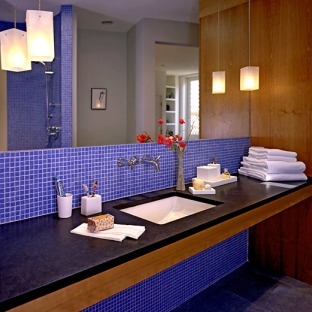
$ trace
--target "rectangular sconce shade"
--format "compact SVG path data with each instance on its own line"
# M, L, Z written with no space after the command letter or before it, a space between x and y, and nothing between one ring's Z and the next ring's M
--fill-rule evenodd
M14 28L0 32L1 50L1 66L2 70L5 70L17 72L31 70L31 62L28 57L27 48L27 36L26 32Z
M240 71L240 90L243 91L249 91L258 90L259 88L259 67L253 66L246 66L248 67L241 68Z
M31 10L27 10L26 15L27 40L29 57L31 61L35 61L52 62L54 58L54 43L53 20L53 12Z
M218 94L225 93L225 71L218 71L212 73L212 93L214 94Z

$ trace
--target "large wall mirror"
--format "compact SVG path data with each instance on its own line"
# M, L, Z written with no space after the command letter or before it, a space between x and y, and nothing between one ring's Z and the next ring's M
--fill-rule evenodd
M167 103L173 101L172 94L166 88L169 82L164 82L164 77L174 76L176 80L175 100L181 99L185 96L182 91L184 87L198 76L198 61L199 57L198 44L198 24L165 21L161 20L143 19L128 32L118 32L85 27L90 17L95 14L89 11L73 7L73 92L77 92L73 98L73 146L93 146L132 143L136 143L135 136L142 131L148 131L153 135L157 135L158 127L156 123L157 119L162 118L169 123L174 124L173 119L177 117L191 118L190 112L187 108L186 100L173 106ZM23 114L33 108L32 117L19 118L18 127L21 132L17 140L29 140L33 139L39 142L38 135L23 137L26 128L36 128L31 120L36 118L38 106L41 112L42 125L38 132L45 132L46 124L51 120L50 141L62 134L63 129L57 129L60 125L57 114L60 104L57 99L52 102L52 110L48 114L44 111L51 101L47 102L46 95L54 97L51 93L59 93L60 85L54 82L55 76L63 72L57 73L59 65L51 64L33 64L33 70L28 79L32 79L33 75L40 75L40 81L30 92L38 94L34 107L25 97L23 106L24 112L19 113L14 107L15 114ZM5 117L6 111L6 92L11 86L5 86L7 72L0 71L0 95L1 122L2 128L6 123ZM91 92L94 88L106 90L106 110L91 110ZM6 139L11 140L13 134L2 132L0 146L1 151L8 150ZM59 147L55 145L46 146L48 142L43 139L40 146L32 146L26 149ZM18 98L20 90L15 88L14 93ZM29 75L25 72L19 74L24 76ZM195 110L192 118L196 118ZM170 124L169 128L175 128Z

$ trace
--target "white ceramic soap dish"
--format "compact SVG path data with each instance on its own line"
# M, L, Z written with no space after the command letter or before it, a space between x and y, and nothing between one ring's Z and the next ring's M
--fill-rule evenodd
M220 179L213 181L208 181L204 180L204 182L208 184L212 187L214 187L226 184L232 183L237 181L237 176L231 176L228 178L222 179L221 177Z
M207 189L199 190L195 190L194 187L189 187L189 191L193 194L199 194L197 195L202 194L202 195L205 194L216 194L216 190L213 188L206 190Z

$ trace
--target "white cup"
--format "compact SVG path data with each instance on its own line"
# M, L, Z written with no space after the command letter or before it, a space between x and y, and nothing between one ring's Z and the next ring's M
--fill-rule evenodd
M59 218L68 218L72 216L72 198L73 198L72 194L66 193L66 197L62 197L58 195L57 196L58 214Z

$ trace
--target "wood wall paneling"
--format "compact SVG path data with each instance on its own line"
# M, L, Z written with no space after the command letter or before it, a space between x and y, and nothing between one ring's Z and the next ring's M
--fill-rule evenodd
M240 92L239 87L240 68L248 65L248 6L245 4L220 12L220 65L218 69L218 14L214 14L201 18L200 27L200 105L201 130L200 137L203 139L222 138L241 137L249 136L249 92ZM212 94L212 71L226 71L226 94Z
M299 159L305 162L307 166L307 174L312 176L312 132L311 128L312 120L312 51L311 47L312 29L312 21L311 2L306 0L294 1L268 0L270 1L252 0L251 5L251 35L251 62L260 66L260 91L251 93L251 141L253 145L258 145L296 151Z
M215 69L216 63L217 1L201 0L200 38L201 42L200 72L201 98L201 138L232 137L250 133L251 144L268 147L296 151L299 159L307 165L305 173L312 177L312 48L312 13L310 0L251 0L251 65L260 66L260 89L249 93L250 99L245 92L239 92L239 68L246 66L247 51L246 40L248 21L247 17L248 3L241 4L221 12L220 38L220 70L226 70L226 95L211 95L211 74ZM288 211L256 226L250 230L250 248L251 260L267 268L279 271L312 284L312 257L311 230L309 226L312 222L312 198L294 207Z

